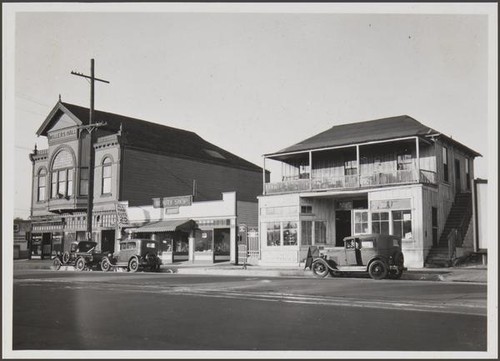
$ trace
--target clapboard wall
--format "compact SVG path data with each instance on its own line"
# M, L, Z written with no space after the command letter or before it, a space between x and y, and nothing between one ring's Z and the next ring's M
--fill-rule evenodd
M125 147L122 151L120 188L121 188L120 200L127 200L130 206L148 204L152 203L152 198L185 195L193 194L193 180L197 181L194 201L217 200L222 192L237 191L237 200L255 202L258 195L262 194L262 172L224 166L213 163L203 162L190 159L186 159Z

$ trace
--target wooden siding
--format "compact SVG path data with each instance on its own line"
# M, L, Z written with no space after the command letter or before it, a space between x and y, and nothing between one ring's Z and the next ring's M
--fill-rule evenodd
M438 224L438 235L437 241L439 241L439 238L443 230L447 215L446 211L447 207L442 205L438 201L439 198L438 193L435 189L424 187L422 196L423 198L422 203L423 225L423 231L424 235L423 240L423 244L425 249L429 249L433 246L432 233L432 207L437 208Z
M236 205L237 219L239 224L245 224L249 227L256 228L258 227L258 202L249 202L237 201Z
M196 190L195 201L212 200L219 199L222 192L237 191L237 200L246 201L255 201L257 196L262 193L262 173L227 167L185 159L176 158L160 154L156 154L124 147L121 164L123 177L121 181L121 200L129 202L129 206L150 204L153 197L163 197L193 194L193 179L196 180Z
M335 244L335 207L333 199L326 199L314 198L312 206L314 216L310 219L312 220L325 221L326 227L326 244L333 245ZM302 235L299 233L299 237Z

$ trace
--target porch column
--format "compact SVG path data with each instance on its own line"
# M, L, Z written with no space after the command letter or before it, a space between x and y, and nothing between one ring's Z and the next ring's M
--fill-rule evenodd
M360 158L359 145L356 145L356 156L357 164L358 182L358 187L362 186L361 185L361 181L360 176L361 178L360 169L361 171L360 162Z
M417 174L416 181L419 182L420 182L420 165L419 148L419 138L417 137L415 137L416 147L416 170Z
M265 177L266 173L265 162L266 159L264 155L263 160L263 195L266 195L266 187L265 185L266 181Z
M310 169L309 176L309 189L312 190L312 151L309 151L309 165Z
M195 243L194 230L191 230L188 237L188 259L190 262L194 262L194 253Z

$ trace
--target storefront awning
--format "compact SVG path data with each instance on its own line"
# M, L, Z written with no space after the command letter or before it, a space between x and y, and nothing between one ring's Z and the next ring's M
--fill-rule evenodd
M183 231L188 232L196 228L196 222L191 219L182 219L180 220L169 220L156 222L147 224L141 227L134 229L135 232L140 233L165 232L170 231Z

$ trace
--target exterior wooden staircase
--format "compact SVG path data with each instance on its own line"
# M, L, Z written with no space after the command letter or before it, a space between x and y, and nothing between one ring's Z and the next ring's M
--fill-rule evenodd
M461 246L468 229L472 215L472 194L469 192L464 192L462 193L457 193L449 214L443 231L441 234L438 244L431 249L425 261L425 267L450 267L455 257L455 248Z

